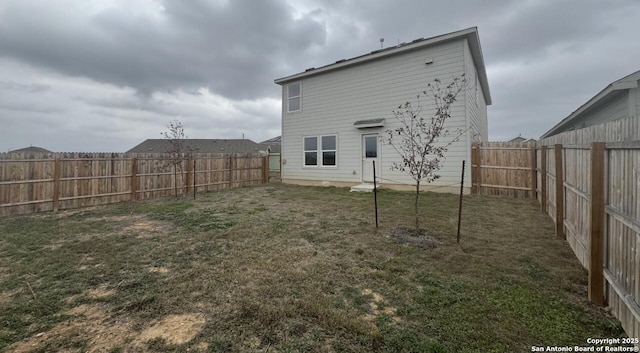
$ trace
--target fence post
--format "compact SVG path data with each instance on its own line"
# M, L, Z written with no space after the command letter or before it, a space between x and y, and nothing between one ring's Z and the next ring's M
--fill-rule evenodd
M554 144L555 160L555 170L556 188L555 192L556 202L556 236L565 239L564 228L564 188L563 181L564 183L563 170L563 151L562 144Z
M184 193L188 194L190 192L191 188L192 169L192 158L193 157L189 156L186 161L186 167L185 165L186 171L186 175L185 186L186 192Z
M547 199L548 195L547 188L547 146L541 146L541 166L540 170L541 178L541 211L547 214Z
M229 158L229 188L233 188L234 170L234 155L232 154Z
M136 200L138 199L137 192L137 158L132 156L131 161L131 198L132 200Z
M481 171L480 166L480 144L475 141L472 145L472 192L475 194L479 194L480 192L481 174L480 176Z
M263 169L264 183L267 184L269 183L269 155L268 155L263 158Z
M603 270L604 244L605 200L604 195L605 159L604 142L596 142L591 144L590 149L590 160L591 164L590 177L591 181L589 225L590 233L590 252L588 280L588 292L590 301L597 305L604 306L604 287Z
M59 158L60 157L56 157L54 161L54 180L52 200L53 204L53 212L57 212L59 208L60 181L61 177L61 162Z
M536 147L535 145L531 147L531 190L533 198L537 198L537 154Z

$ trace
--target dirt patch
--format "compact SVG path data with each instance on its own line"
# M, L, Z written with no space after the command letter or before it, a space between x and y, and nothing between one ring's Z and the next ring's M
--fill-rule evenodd
M0 292L0 306L3 306L9 304L17 294L18 294L23 291L21 290L23 289L19 288L9 292Z
M419 247L428 250L436 248L439 242L436 238L428 234L425 230L421 229L418 232L414 229L398 227L391 230L388 237L399 243L403 244L407 244Z
M64 342L65 339L83 337L87 339L85 352L90 353L107 352L117 347L126 346L128 341L133 346L142 347L147 341L157 338L162 338L169 344L182 344L193 340L203 329L205 322L204 317L195 314L183 315L171 315L156 323L138 335L133 330L134 325L126 320L117 320L111 317L106 310L106 306L89 304L83 304L63 313L71 316L71 318L55 326L51 330L37 333L27 340L19 342L7 347L7 351L18 353L24 353L40 349L46 344L48 348L56 347L56 342ZM206 352L208 348L207 342L200 342L195 346L199 352ZM64 351L64 347L59 347L58 351Z
M97 288L93 289L91 289L85 292L85 295L93 299L99 299L108 297L113 295L116 291L115 289L109 288L105 285L102 285Z
M76 307L64 313L74 317L55 326L49 331L37 333L26 341L22 341L7 347L7 351L18 353L24 353L36 350L46 342L50 343L49 347L54 346L53 341L76 336L80 333L88 339L86 352L91 353L106 352L115 347L122 346L132 330L132 325L128 322L112 320L103 307L96 305L91 305L85 304ZM59 351L65 351L61 346Z
M200 352L204 353L207 352L209 346L207 342L201 341L203 342L199 342L196 346L196 349Z
M190 341L195 338L198 333L204 328L205 320L202 316L194 314L187 314L185 315L170 315L145 330L135 339L135 343L139 344L153 339L160 338L164 339L168 344L182 344Z
M367 296L372 296L372 300L368 304L370 309L370 313L366 314L364 318L369 322L373 322L379 315L383 314L389 317L392 321L397 323L401 320L397 315L397 309L394 307L387 304L383 296L371 290L371 289L366 288L362 290L362 295Z
M164 274L170 272L170 270L168 267L160 266L155 266L151 267L148 267L148 271L154 273L159 273Z
M130 220L131 223L123 228L124 233L131 233L136 235L136 238L151 238L155 234L166 228L166 224L156 221L150 220L145 217L139 216L141 217L136 217Z

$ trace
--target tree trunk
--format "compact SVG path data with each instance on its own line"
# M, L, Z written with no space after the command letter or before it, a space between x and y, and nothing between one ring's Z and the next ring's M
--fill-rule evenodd
M419 193L420 181L417 181L416 186L415 204L414 205L415 219L416 235L418 234L419 230L419 218L418 207Z

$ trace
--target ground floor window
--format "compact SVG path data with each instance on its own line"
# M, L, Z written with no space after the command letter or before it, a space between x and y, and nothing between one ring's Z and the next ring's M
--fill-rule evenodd
M337 135L324 135L320 136L314 136L304 137L304 166L320 166L333 167L337 166Z

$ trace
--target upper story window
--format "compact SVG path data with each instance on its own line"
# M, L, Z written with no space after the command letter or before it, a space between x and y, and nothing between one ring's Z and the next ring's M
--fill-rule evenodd
M302 88L301 86L301 82L296 82L287 85L287 98L288 102L287 107L288 105L287 112L291 112L301 111L301 92Z

